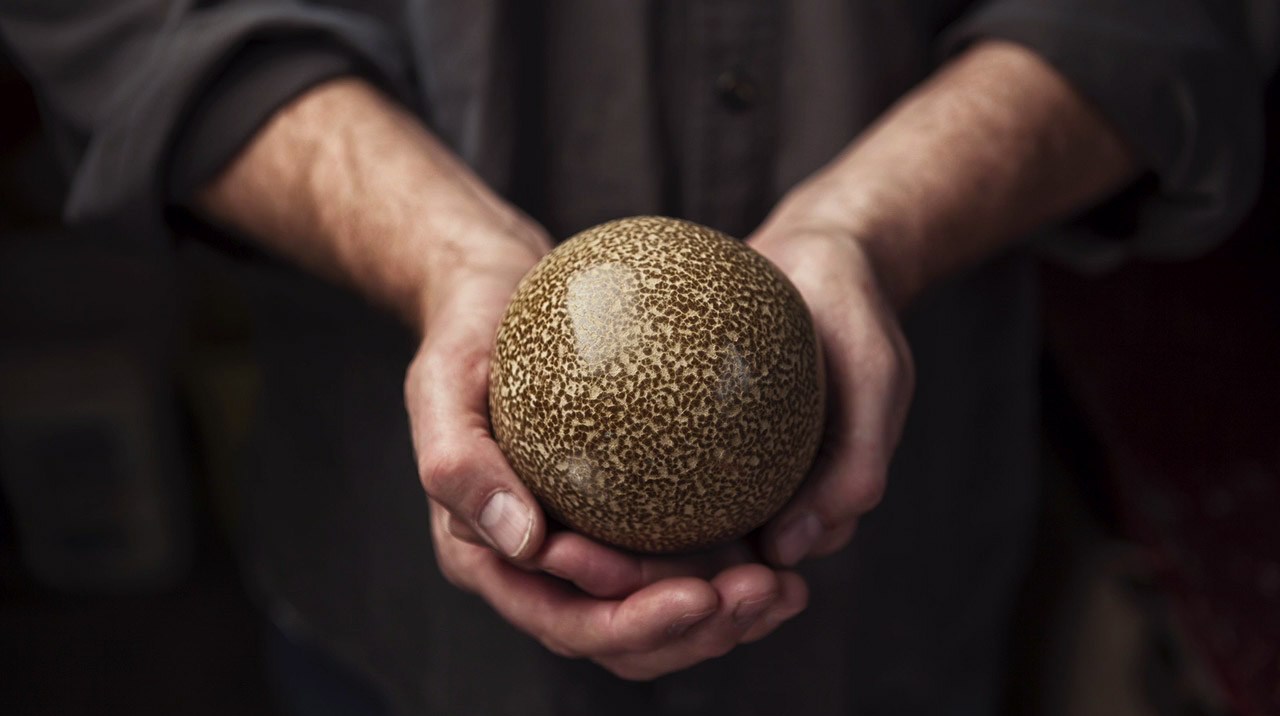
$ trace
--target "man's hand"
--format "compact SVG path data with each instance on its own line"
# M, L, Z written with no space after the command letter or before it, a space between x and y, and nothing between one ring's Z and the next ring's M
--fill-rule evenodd
M990 256L1043 223L1082 210L1122 187L1138 167L1127 147L1097 113L1055 70L1027 49L1009 43L989 42L975 45L903 99L827 167L791 192L749 242L783 269L804 296L813 313L826 362L831 401L827 441L813 473L790 504L764 530L763 552L774 563L789 566L803 558L827 554L847 544L860 516L875 505L885 488L886 471L904 422L913 387L912 363L895 314L935 281Z
M760 639L805 608L809 595L804 581L795 573L774 571L734 549L713 554L677 559L635 557L616 552L571 531L550 534L541 553L528 563L510 563L491 550L450 534L450 514L433 504L432 528L437 558L444 575L456 586L479 594L507 620L557 654L572 658L587 658L625 679L648 680L721 656L741 644Z
M541 547L546 523L532 494L515 475L490 434L487 405L490 352L501 316L519 280L550 247L550 241L532 226L521 231L526 240L470 228L458 244L467 246L466 252L437 257L423 310L422 344L406 375L405 400L410 419L419 476L429 498L448 512L456 533L481 540L509 559L526 559Z
M440 569L453 584L483 596L506 619L560 655L590 658L624 678L648 679L721 655L741 643L761 638L805 607L808 589L798 576L751 563L741 546L684 560L628 556L568 531L546 537L545 518L531 494L511 469L490 433L486 406L490 349L503 311L520 278L549 247L544 236L527 225L513 235L472 230L467 235L468 251L436 262L424 311L423 342L406 378L406 397L422 483L431 501L433 538Z
M761 637L804 608L808 595L800 576L751 563L745 552L731 548L695 559L637 558L568 532L547 536L545 518L489 436L486 409L489 349L502 311L519 278L549 246L541 231L494 195L410 115L358 80L340 80L315 88L279 112L199 199L200 209L306 268L349 285L401 315L423 334L423 343L405 384L422 481L432 502L433 533L442 571L455 583L477 592L510 621L561 653L585 656L628 678L651 678L726 652L739 643ZM835 435L818 473L766 533L765 555L782 564L836 549L849 540L857 517L877 501L911 388L910 362L889 306L902 306L929 280L980 258L1041 221L1077 208L1119 186L1132 170L1129 154L1085 103L1050 69L1023 49L995 44L976 47L912 95L825 171L791 196L751 242L784 268L813 307L829 363Z
M761 543L766 557L778 565L793 566L803 558L828 555L844 547L853 536L859 517L874 507L884 492L888 466L903 427L914 386L914 372L909 348L899 328L894 308L886 297L863 246L854 238L836 229L790 223L783 211L747 241L750 245L775 263L793 282L810 308L823 355L829 407L824 440L812 473L785 509L768 524Z
M807 606L807 589L800 576L753 563L745 548L733 547L686 559L644 558L622 553L570 532L547 535L546 517L501 454L488 429L487 396L490 352L500 318L519 280L551 246L542 230L494 194L411 116L358 80L340 80L317 87L280 111L236 160L201 194L200 209L302 266L346 284L401 315L422 337L421 347L406 376L405 393L420 476L430 504L434 542L440 568L454 584L479 594L509 621L559 653L590 658L623 677L645 680L689 666L765 635Z

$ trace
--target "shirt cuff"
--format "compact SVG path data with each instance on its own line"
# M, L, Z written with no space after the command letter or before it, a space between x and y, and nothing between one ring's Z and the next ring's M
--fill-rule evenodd
M1264 73L1250 59L1243 42L1232 42L1216 25L1182 0L1164 0L1160 3L1118 3L1099 0L996 0L981 4L944 33L941 49L948 56L981 38L1001 39L1027 46L1062 74L1084 97L1093 103L1136 151L1150 175L1096 211L1046 231L1036 244L1047 254L1086 269L1106 269L1134 256L1174 258L1202 253L1234 229L1256 198L1262 170Z
M167 176L168 201L188 206L197 191L214 178L252 138L277 110L312 87L332 78L359 72L358 62L338 48L319 43L257 41L244 47L197 98L174 139Z
M277 106L315 82L338 71L339 60L314 57L294 65L284 49L313 48L306 53L341 53L395 97L411 105L415 100L407 57L390 29L359 13L295 3L220 3L181 15L148 38L149 51L113 87L93 125L72 180L65 211L68 222L95 225L100 231L142 242L166 241L171 232L166 217L174 199L189 195L205 176L215 174ZM206 137L214 137L210 150L195 149L196 159L174 161L175 142L188 149L204 143ZM257 105L243 109L233 102L240 96L258 96L254 87L275 87L274 102L265 88ZM214 120L195 116L212 112L231 119L234 129L214 129ZM259 67L252 60L260 51L272 60ZM205 93L225 93L215 105Z

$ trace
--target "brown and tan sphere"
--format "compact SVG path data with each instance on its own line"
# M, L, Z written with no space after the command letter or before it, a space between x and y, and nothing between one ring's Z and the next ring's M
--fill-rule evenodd
M819 353L810 315L799 293L769 261L745 245L699 224L659 217L638 217L614 221L586 230L557 247L523 279L508 308L496 338L490 383L490 411L495 437L512 466L553 515L575 530L609 543L644 553L692 550L739 537L765 522L790 498L811 465L820 440L824 401Z

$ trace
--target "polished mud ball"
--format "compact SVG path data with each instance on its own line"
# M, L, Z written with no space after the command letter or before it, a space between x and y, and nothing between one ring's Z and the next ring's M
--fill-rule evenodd
M554 516L584 534L634 551L659 553L693 550L739 537L762 524L787 502L810 468L820 441L824 401L819 351L809 312L795 288L769 261L745 245L707 227L668 218L638 217L614 221L586 230L557 247L521 281L497 334L490 379L490 411L495 437L514 469Z

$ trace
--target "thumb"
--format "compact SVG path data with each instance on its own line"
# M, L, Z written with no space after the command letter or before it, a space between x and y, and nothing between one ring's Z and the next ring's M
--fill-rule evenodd
M419 475L427 495L450 513L451 518L482 537L493 548L510 559L527 559L541 548L546 529L544 517L533 495L516 475L490 434L487 415L488 351L439 349L425 344L406 375L406 406L409 412Z

